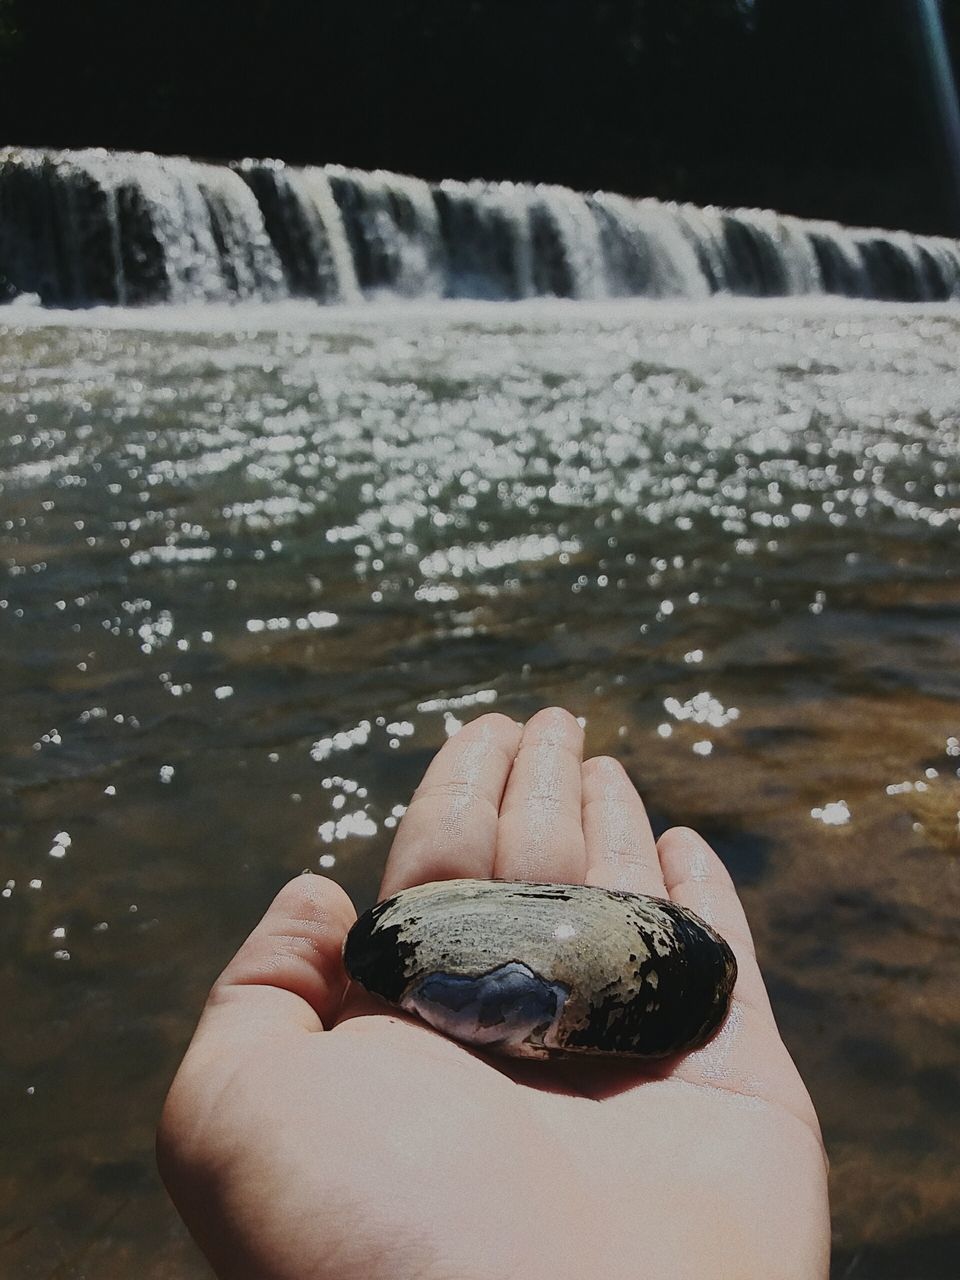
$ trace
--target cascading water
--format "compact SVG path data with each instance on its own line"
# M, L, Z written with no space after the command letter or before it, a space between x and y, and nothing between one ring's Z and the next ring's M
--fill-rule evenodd
M691 234L677 208L652 200L631 200L619 195L598 193L588 199L602 230L607 296L663 296L704 297L718 286L705 269L698 252L697 237Z
M531 190L512 183L464 183L447 179L437 186L434 193L447 260L447 296L486 299L518 299L534 295L533 251L529 205Z
M381 171L370 173L336 166L296 168L274 161L214 165L183 158L95 150L63 152L8 148L0 151L0 301L35 294L46 306L310 298L326 303L402 298L516 299L545 296L589 299L636 296L702 298L714 293L753 296L829 294L903 301L939 301L960 297L960 242L804 220L767 211L704 209L602 193L583 195L558 186L448 181L436 184Z
M329 165L326 170L336 202L342 214L360 286L368 294L375 297L384 293L407 297L441 296L445 274L438 213L428 184L417 179L380 171L371 173Z
M268 234L280 258L288 292L292 296L312 297L322 302L346 302L359 300L360 295L352 254L341 214L335 200L328 175L319 168L294 169L275 162L244 161L237 167L258 201Z
M0 151L0 276L6 280L6 292L37 293L44 302L69 305L229 299L274 299L284 293L281 265L253 193L233 169L178 158L132 155L96 150L66 153Z

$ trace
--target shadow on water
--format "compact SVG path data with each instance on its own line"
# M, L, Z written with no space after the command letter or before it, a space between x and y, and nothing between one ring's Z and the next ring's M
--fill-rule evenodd
M957 1260L960 1256L960 1231L948 1234L910 1239L891 1246L862 1246L856 1249L841 1247L834 1249L830 1274L832 1280L953 1280L956 1274Z

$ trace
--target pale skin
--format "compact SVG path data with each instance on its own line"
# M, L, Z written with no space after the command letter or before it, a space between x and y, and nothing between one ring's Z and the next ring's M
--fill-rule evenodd
M502 714L483 715L450 738L432 761L398 829L383 877L381 897L413 884L460 876L589 884L663 896L689 907L723 934L737 954L739 974L729 1017L703 1048L664 1063L519 1062L468 1049L347 985L341 962L342 941L356 914L346 894L328 878L306 874L286 885L215 985L163 1111L158 1140L160 1169L174 1202L219 1276L227 1280L808 1280L825 1280L830 1255L825 1156L814 1107L775 1024L741 903L721 861L694 831L675 827L655 842L643 803L623 768L609 756L583 760L583 733L573 715L555 706L538 712L523 727Z

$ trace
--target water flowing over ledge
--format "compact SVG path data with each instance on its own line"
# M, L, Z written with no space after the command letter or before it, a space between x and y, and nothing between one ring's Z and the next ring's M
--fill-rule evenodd
M599 192L586 196L559 186L450 181L432 183L383 171L369 173L333 165L297 168L279 162L246 160L218 166L185 158L91 150L69 152L11 148L0 150L0 302L32 294L48 306L283 300L303 297L330 304L394 298L462 298L504 300L538 297L576 298L836 295L908 302L960 298L960 243L948 239L809 221L768 211L701 208Z

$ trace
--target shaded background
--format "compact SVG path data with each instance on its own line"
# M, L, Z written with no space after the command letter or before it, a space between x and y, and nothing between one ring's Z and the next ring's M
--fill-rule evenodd
M705 203L766 206L802 215L936 233L960 234L941 159L942 145L917 33L920 0L472 0L235 0L164 0L164 4L106 0L67 5L58 0L0 0L0 142L59 147L97 146L225 158L249 155L397 170L424 176L545 181ZM960 37L960 0L941 5L955 51Z

